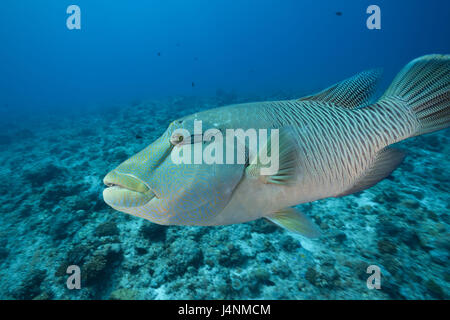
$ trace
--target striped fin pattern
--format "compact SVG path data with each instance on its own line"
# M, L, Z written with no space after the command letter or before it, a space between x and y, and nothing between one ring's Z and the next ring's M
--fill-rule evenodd
M421 57L412 61L402 69L384 95L380 101L396 98L405 102L410 110L414 113L418 120L418 125L413 135L419 135L435 131L446 128L450 125L450 55L433 54Z
M379 79L380 79L382 73L381 69L374 69L372 70L364 71L350 78L340 82L314 95L304 97L299 99L298 101L321 101L327 103L332 103L333 105L352 109L354 108L362 107L368 104L374 92Z

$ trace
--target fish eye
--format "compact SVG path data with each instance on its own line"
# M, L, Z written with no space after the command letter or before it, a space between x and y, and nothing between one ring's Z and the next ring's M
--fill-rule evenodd
M175 136L174 134L170 140L170 142L172 145L176 145L182 143L184 139L184 136L180 134L175 134Z

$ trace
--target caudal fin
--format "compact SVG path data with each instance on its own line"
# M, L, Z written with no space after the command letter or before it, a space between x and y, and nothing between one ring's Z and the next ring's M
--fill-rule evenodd
M386 98L396 98L402 100L414 114L417 117L418 125L413 134L415 136L440 130L450 126L450 55L432 54L420 57L412 61L404 67L396 77L381 99Z

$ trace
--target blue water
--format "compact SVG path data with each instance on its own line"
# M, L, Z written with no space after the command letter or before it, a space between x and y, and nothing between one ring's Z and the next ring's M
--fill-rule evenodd
M0 261L0 299L97 299L120 298L153 299L430 299L448 298L450 291L449 276L449 130L407 140L401 144L409 153L404 163L390 178L360 194L303 205L302 210L314 219L326 236L313 242L300 239L263 221L223 227L161 227L113 210L101 198L103 176L118 164L156 139L172 120L199 110L239 102L295 98L318 91L363 70L382 67L385 74L378 93L383 91L402 67L414 58L431 53L450 53L450 4L447 0L415 1L410 0L282 1L197 1L169 0L135 1L77 0L73 2L44 0L4 0L0 5ZM71 264L81 265L82 289L69 291L66 286L66 267ZM382 269L381 290L368 290L366 268L374 263ZM81 30L70 30L66 27L67 7L72 4L81 7ZM370 30L366 27L367 7L372 4L381 7L381 30Z

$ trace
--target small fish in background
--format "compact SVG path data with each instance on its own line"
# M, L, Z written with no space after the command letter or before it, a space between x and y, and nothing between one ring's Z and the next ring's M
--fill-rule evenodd
M340 11L336 11L338 12L334 13L338 16L342 16L344 14Z
M403 161L406 153L391 145L406 139L444 129L450 126L450 55L433 54L417 58L406 65L395 78L383 95L374 103L371 99L381 74L378 69L362 72L315 94L292 100L259 102L230 105L201 112L173 121L163 135L143 150L124 162L105 176L104 182L107 187L103 193L104 201L114 209L164 225L185 225L214 226L240 223L265 218L288 230L310 238L318 237L321 231L308 217L297 209L296 205L330 197L341 197L368 189L389 176ZM259 160L271 150L270 143L250 153L246 162L239 164L173 163L171 153L196 143L190 136L174 135L175 130L182 129L192 132L193 122L202 120L202 133L211 128L223 133L228 129L279 129L279 171L270 175L262 175L260 169L264 167ZM247 146L245 135L238 143ZM206 149L212 143L204 140Z
M161 56L161 52L157 52L157 56Z
M193 81L191 84L192 87L195 87L195 83Z

